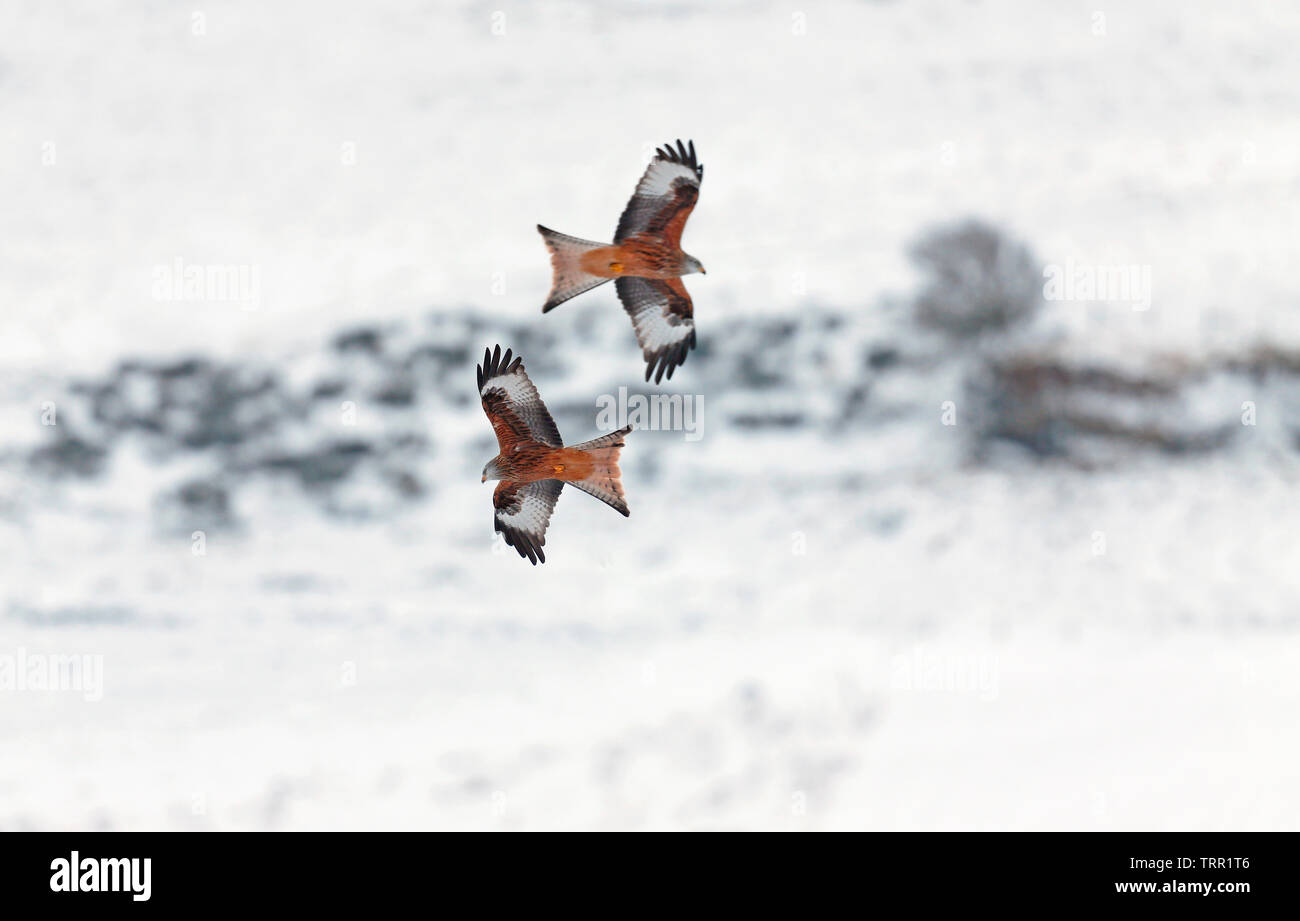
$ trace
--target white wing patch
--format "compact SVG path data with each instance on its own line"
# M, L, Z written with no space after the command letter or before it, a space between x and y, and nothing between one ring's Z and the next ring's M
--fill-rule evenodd
M499 374L485 381L480 391L481 396L491 390L496 389L503 391L512 404L525 405L541 402L539 393L528 377L520 371L507 374Z
M530 483L516 490L510 503L496 509L494 525L496 531L502 533L505 542L534 564L545 561L544 551L545 535L551 515L564 484L557 480L544 480Z
M634 195L655 198L666 196L671 189L674 181L679 178L698 185L698 179L695 169L686 164L657 158L652 161L639 182Z
M703 165L697 162L693 141L685 145L679 140L675 149L670 143L656 150L656 155L642 176L618 223L615 234L615 242L620 241L631 235L645 231L665 207L669 207L683 184L698 188L703 176Z
M673 371L685 361L687 354L696 344L695 328L689 296L683 299L667 282L634 277L623 277L616 280L616 286L620 299L631 318L647 364L646 377L648 382L653 374L655 383L659 383L665 374L671 379Z

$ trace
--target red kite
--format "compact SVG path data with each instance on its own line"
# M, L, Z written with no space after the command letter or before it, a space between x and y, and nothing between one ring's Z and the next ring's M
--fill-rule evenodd
M483 467L482 482L492 479L501 480L493 495L495 531L502 533L505 542L534 564L544 561L545 532L564 483L569 483L603 501L626 517L630 515L622 487L618 458L631 425L584 443L564 447L558 429L523 367L522 360L497 346L494 351L485 350L484 363L477 368L481 403L498 439L499 454Z
M706 271L699 261L679 248L683 228L696 203L704 166L697 163L693 140L687 148L678 139L676 149L666 143L648 166L618 223L613 244L604 244L568 236L537 225L551 253L554 283L543 312L612 279L626 311L630 315L647 364L646 379L659 383L666 372L668 379L696 344L692 302L680 276Z

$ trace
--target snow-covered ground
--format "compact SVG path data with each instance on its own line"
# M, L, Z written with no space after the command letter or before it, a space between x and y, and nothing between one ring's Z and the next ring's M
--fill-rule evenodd
M1277 3L1132 5L1019 3L477 3L118 5L5 4L0 19L0 752L0 829L51 828L870 828L1296 829L1300 823L1293 767L1300 753L1300 419L1295 411L1300 287L1290 266L1300 230L1300 13ZM569 441L596 434L595 397L643 386L631 330L607 288L541 316L549 269L535 223L592 238L608 234L654 144L692 136L708 169L684 243L710 270L691 280L702 344L666 390L704 400L700 433L637 431L623 454L630 520L567 490L548 532L548 563L536 569L492 541L489 488L474 478L494 447L474 394L473 362L496 341L519 349ZM1150 305L1055 300L997 341L946 340L912 322L908 243L927 226L972 214L1008 229L1045 265L1136 265L1150 272ZM971 375L1001 354L1045 356L1088 371L1042 405L1072 415L1045 450L990 424L1040 407L976 397ZM90 655L81 689L7 689L5 664ZM243 267L240 297L190 299L169 284L179 265Z

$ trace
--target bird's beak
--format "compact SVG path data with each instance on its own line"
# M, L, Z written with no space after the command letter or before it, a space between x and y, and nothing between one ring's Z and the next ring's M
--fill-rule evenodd
M486 475L484 474L481 479L481 483L485 483L486 481Z
M701 265L700 269L700 273L703 274L707 274L705 268Z

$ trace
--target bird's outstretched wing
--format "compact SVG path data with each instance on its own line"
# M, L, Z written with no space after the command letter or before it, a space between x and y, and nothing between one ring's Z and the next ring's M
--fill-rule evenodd
M696 203L703 174L703 165L697 162L693 141L685 147L679 139L675 150L670 143L656 150L656 154L640 180L633 195L621 216L615 233L614 242L618 243L635 234L651 234L664 237L674 247L679 247L684 225Z
M647 364L646 381L653 375L658 384L666 373L670 380L674 369L684 363L689 350L695 348L696 340L692 301L681 280L677 278L662 280L625 276L616 279L616 289L625 309L631 318Z
M545 562L544 550L545 534L552 513L564 484L558 480L540 480L524 484L508 481L499 483L494 493L494 529L503 535L504 541L534 565Z
M562 443L557 427L533 384L526 373L520 357L514 357L508 348L503 356L498 344L494 351L485 350L484 363L478 367L478 386L483 408L497 435L500 452L505 453L520 441L534 440L553 447L561 447Z

